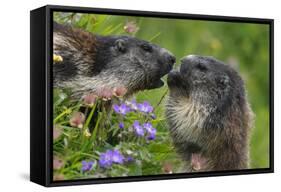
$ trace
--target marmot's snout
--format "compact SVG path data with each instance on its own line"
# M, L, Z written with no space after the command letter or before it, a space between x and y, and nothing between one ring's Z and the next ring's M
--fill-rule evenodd
M182 84L183 80L181 76L180 72L174 70L172 71L168 74L167 83L170 88L172 88L178 86Z
M166 61L165 64L166 62L166 67L168 72L172 70L174 63L175 65L176 60L175 56L168 51L165 51L164 56L163 56Z
M167 74L173 69L173 65L175 64L176 60L176 58L172 53L165 49L154 45L155 54L154 52L153 54L153 58L156 58L156 62L153 62L153 59L150 59L150 66L147 68L151 68L151 70L149 70L149 75L147 76L150 76L149 84L146 89L150 89L162 87L164 84L164 82L160 79Z
M169 73L167 81L170 88L177 87L181 86L183 81L186 81L187 78L184 77L188 77L188 74L190 74L193 68L207 69L206 65L201 62L200 61L200 56L193 55L189 55L179 60L182 62L178 71L174 70Z
M206 86L207 85L212 86L212 82L216 82L215 81L214 77L216 76L216 62L217 62L213 57L203 56L193 55L189 55L179 60L181 61L179 70L174 70L169 73L168 76L167 82L170 89L176 88L181 89L181 93L184 90L188 90L192 88L199 87L199 89ZM219 68L221 68L220 65Z
M160 75L163 76L170 72L173 68L173 64L174 65L176 61L176 57L170 52L167 50L163 48L158 47L159 51L158 67Z

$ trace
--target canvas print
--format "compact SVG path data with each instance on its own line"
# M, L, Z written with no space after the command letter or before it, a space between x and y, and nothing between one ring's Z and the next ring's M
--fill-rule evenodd
M52 181L63 181L101 178L145 176L241 170L263 168L269 168L269 130L269 104L270 24L239 22L215 21L116 15L54 11L52 27L52 106L53 134L52 143Z

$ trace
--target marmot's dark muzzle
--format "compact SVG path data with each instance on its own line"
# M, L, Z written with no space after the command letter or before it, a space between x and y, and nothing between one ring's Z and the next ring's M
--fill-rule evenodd
M178 86L182 85L183 81L183 80L181 76L180 72L176 71L172 71L168 74L167 83L169 87L170 88L174 87L178 87Z
M156 74L155 73L154 78L150 83L147 88L148 89L160 88L161 87L164 85L164 82L160 79L167 74L173 69L173 65L175 64L176 60L175 56L170 53L169 51L165 51L163 55L161 55L161 59L158 60L158 68L159 66L158 74Z
M171 71L173 67L174 63L175 65L176 60L175 56L168 53L165 55L165 56L168 67L168 70Z
M162 57L160 61L158 61L160 64L160 69L159 67L160 73L160 75L163 76L170 72L173 68L174 63L175 65L176 60L175 56L171 54L171 53L167 51L167 52L164 53L161 57Z

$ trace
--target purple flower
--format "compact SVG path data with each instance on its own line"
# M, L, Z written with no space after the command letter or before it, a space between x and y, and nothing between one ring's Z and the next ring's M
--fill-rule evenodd
M147 131L153 128L152 124L148 122L147 122L143 124L143 126Z
M148 135L147 134L147 139L150 140L154 140L156 135L156 130L152 125L151 123L147 122L148 123L144 123L143 126L145 129Z
M100 154L99 163L100 167L106 168L111 166L112 165L111 152L112 151L108 150L104 153L102 153Z
M124 115L129 112L130 112L130 110L129 106L128 106L125 104L121 104L119 108L120 113Z
M115 112L119 114L126 115L126 113L130 112L130 107L123 103L123 104L120 105L120 106L116 104L113 105L113 108Z
M144 136L144 131L143 127L139 124L139 121L134 121L133 125L135 132L137 136Z
M119 123L119 128L122 129L125 127L124 123L122 122Z
M139 103L138 106L139 111L146 113L151 113L153 111L153 107L148 103L150 102L144 101L143 103Z
M90 171L93 167L94 162L92 161L86 162L88 161L84 161L80 162L82 163L82 168L81 169L83 172L88 171Z
M138 110L138 106L136 100L132 100L130 104L132 110L136 110L134 111Z
M154 127L148 134L147 139L150 140L154 140L156 136L156 130Z
M156 119L156 115L153 113L149 116L153 119Z
M111 158L113 163L115 163L122 164L124 160L124 156L118 151L120 150L115 150L111 151Z
M131 162L134 161L134 158L130 156L126 157L125 161L127 162Z
M119 113L119 106L116 104L113 105L113 110L117 113Z
M110 167L113 163L121 164L123 163L125 158L124 157L120 152L119 150L108 150L104 153L102 153L100 154L99 165L104 168Z

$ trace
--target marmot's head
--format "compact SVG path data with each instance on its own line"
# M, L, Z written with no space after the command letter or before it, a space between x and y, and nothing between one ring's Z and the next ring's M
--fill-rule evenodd
M98 74L102 74L117 80L117 84L122 84L128 88L129 92L134 92L139 90L148 89L158 88L164 85L164 84L161 78L169 72L172 68L175 62L175 58L169 51L154 44L136 38L125 36L115 36L111 37L101 37L97 38L97 42L96 65L100 65Z
M212 57L190 55L182 59L181 62L180 70L169 73L168 78L168 85L171 91L171 95L174 97L183 97L191 99L203 105L208 105L208 107L219 107L223 108L228 106L237 99L244 99L244 86L242 80L236 71L229 66L219 61Z
M180 70L170 72L168 76L168 84L170 91L170 96L167 105L167 116L168 120L178 136L193 140L197 139L195 134L199 134L205 128L210 128L213 130L217 130L214 128L221 128L231 121L238 119L241 122L232 122L238 126L242 126L244 117L248 109L248 105L245 98L244 83L236 71L229 66L211 57L197 56L191 55L182 59L181 62ZM182 132L178 132L180 129Z
M106 87L111 88L117 86L123 86L127 88L129 95L140 90L157 88L163 85L161 78L171 70L175 61L175 57L167 50L156 45L139 39L134 37L124 36L102 36L90 33L80 29L65 25L60 25L54 21L53 47L54 53L62 57L63 61L54 65L54 86L65 88L68 87L72 89L74 97L80 97L84 94L93 91L100 87Z

